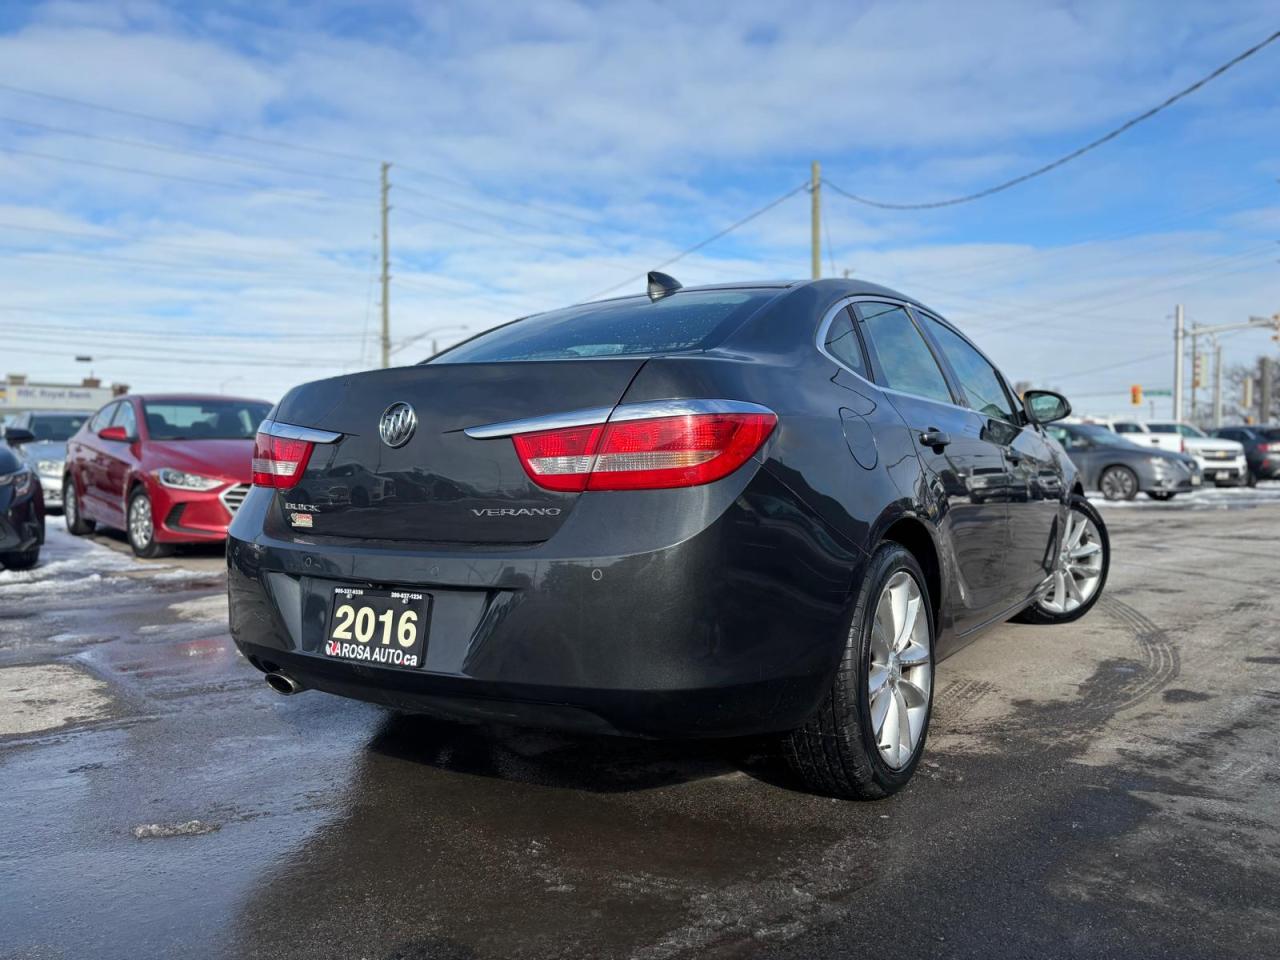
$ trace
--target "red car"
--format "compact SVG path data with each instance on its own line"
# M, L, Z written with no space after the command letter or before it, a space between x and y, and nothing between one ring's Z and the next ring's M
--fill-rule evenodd
M146 558L162 556L179 543L217 542L225 539L231 518L249 490L255 433L272 405L256 400L212 395L130 395L106 404L69 439L62 491L67 530L76 535L88 534L97 525L124 530L135 555Z

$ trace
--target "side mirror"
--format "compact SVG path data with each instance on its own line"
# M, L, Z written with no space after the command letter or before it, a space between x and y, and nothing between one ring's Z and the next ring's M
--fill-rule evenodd
M4 440L9 445L15 447L36 441L36 437L32 431L24 428L12 427L7 427L4 432Z
M1052 391L1036 390L1027 390L1023 396L1024 408L1028 418L1032 423L1045 424L1063 419L1071 414L1071 406L1065 397Z
M98 437L104 440L124 442L129 440L126 429L122 426L109 426L98 431Z

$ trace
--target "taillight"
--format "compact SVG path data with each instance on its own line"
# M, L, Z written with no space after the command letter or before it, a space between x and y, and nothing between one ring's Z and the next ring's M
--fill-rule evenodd
M618 420L599 425L582 426L513 435L513 444L530 479L546 489L569 491L637 490L695 486L719 480L736 470L760 448L778 422L773 413L698 413L673 416Z
M304 472L314 445L311 441L279 437L260 432L256 435L252 464L252 483L257 486L287 489L296 485Z
M1180 450L1182 453L1186 453L1186 446L1185 439L1180 439Z

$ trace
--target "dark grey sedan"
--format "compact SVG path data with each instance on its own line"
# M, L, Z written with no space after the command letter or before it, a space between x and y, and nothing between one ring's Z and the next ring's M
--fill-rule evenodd
M1157 500L1170 500L1179 492L1189 492L1200 487L1202 477L1193 457L1135 444L1103 427L1089 424L1058 424L1047 428L1048 432L1059 441L1078 470L1085 488L1099 490L1107 500L1133 500L1140 491Z

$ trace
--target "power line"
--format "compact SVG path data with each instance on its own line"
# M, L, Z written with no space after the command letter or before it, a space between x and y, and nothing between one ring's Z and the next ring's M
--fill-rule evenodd
M178 127L197 132L278 148L364 163L378 163L379 159L366 156L239 133L174 119L113 107L98 103L61 95L47 93L9 84L0 83L0 89L50 101L63 103L136 119Z
M910 203L884 202L867 198L845 190L824 177L824 185L852 201L876 208L894 210L921 210L942 208L974 201L1006 190L1054 170L1110 141L1197 91L1211 81L1260 51L1280 37L1279 29L1259 43L1251 47L1154 107L1134 117L1100 137L1053 161L1019 176L971 194L938 201Z
M7 146L0 146L0 151L7 153L106 170L114 172L131 174L252 193L257 196L274 196L294 202L316 204L336 204L365 207L365 203L357 200L330 196L318 197L286 193L281 191L258 188L251 185L160 172L139 168L54 155Z
M39 91L10 84L0 83L0 90L144 121L166 125L213 136L336 159L376 165L381 162L379 158L235 132L223 129L115 107L91 101ZM545 214L574 220L593 225L599 225L595 219L531 201L499 197L463 181L417 167L397 163L397 168L415 175L444 182L490 196L497 202L536 210ZM370 182L359 178L307 172L308 176L321 176L363 182ZM58 131L80 136L94 136L63 129ZM151 144L152 149L178 149ZM44 125L34 124L49 129L60 129ZM222 162L237 162L224 157ZM32 125L26 121L13 121ZM132 145L144 145L135 141Z
M660 270L701 249L741 227L776 207L791 197L810 188L810 183L807 181L709 237L650 268L650 270ZM643 279L647 276L648 270L587 297L587 301L594 300L614 291Z
M370 185L372 179L346 175L306 170L243 158L234 157L140 140L90 133L69 128L0 115L1 121L59 134L131 147L200 158L208 161L297 175Z

